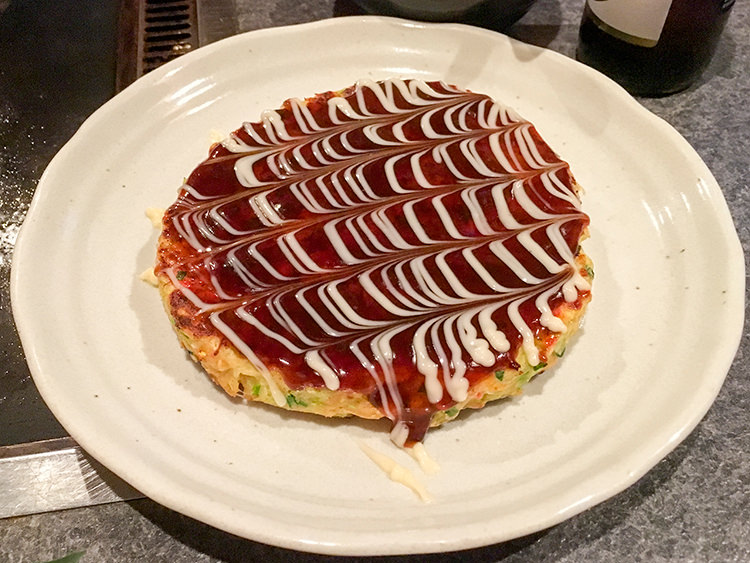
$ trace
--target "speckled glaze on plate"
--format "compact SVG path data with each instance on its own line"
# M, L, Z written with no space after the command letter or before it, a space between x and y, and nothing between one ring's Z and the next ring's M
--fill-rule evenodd
M33 377L49 407L83 448L134 486L162 504L242 537L301 550L337 554L390 554L446 551L490 544L543 529L601 502L634 482L680 442L702 418L718 392L738 345L744 312L744 259L725 201L709 170L679 133L644 109L611 81L565 57L488 31L455 25L433 25L362 16L253 32L204 47L146 76L97 111L53 160L42 179L16 245L12 274L13 310ZM594 297L581 332L559 366L531 382L522 397L488 406L430 434L425 447L442 468L436 476L421 475L413 459L388 444L387 424L324 420L233 402L211 384L178 347L155 290L137 278L153 262L156 233L144 216L145 208L171 204L183 178L206 154L214 132L225 134L287 98L345 87L360 79L394 76L439 79L494 96L533 122L547 142L568 162L585 191L582 204L592 220L591 237L584 245L596 265ZM388 454L417 474L436 500L423 505L410 490L393 483L359 450L359 441ZM303 54L315 49L315 65Z

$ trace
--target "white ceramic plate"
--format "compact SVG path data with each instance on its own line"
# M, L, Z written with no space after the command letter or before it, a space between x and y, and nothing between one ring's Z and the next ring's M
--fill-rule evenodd
M743 318L744 260L720 187L694 151L671 127L642 108L610 81L565 57L475 28L416 24L383 18L348 18L245 34L198 50L146 76L98 110L54 159L42 178L17 244L12 273L13 310L34 379L50 408L81 446L127 481L160 503L240 536L301 550L342 554L382 554L446 551L494 543L543 529L608 498L635 481L677 445L701 419L718 392L737 347ZM436 500L425 505L409 490L390 481L357 447L361 439L421 475L412 459L388 443L387 424L327 421L234 402L219 392L179 349L154 289L137 279L152 264L157 233L143 216L147 206L169 206L184 176L206 155L213 130L225 134L289 97L345 87L359 79L391 76L440 79L496 97L536 123L543 136L571 165L585 191L584 208L592 217L591 238L584 244L596 263L594 295L582 333L558 367L531 382L524 397L488 406L428 435L426 447L442 468L437 476L419 476Z

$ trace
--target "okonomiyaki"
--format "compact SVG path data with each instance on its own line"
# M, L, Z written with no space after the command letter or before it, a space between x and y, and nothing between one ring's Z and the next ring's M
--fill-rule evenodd
M454 419L463 408L479 408L493 400L518 394L527 381L552 366L563 355L591 297L592 264L580 247L588 232L589 217L581 210L580 189L568 166L545 142L532 124L490 97L439 82L393 79L379 82L362 81L346 89L283 102L280 109L263 112L258 121L246 123L210 149L208 157L192 171L164 216L155 270L163 302L182 345L228 395L328 417L390 418L394 443L409 446L423 439L428 428Z

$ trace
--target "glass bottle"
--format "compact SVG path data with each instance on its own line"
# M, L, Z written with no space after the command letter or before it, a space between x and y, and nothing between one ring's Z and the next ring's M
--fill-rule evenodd
M632 94L646 96L661 96L680 91L694 82L708 66L735 0L586 0L580 28L577 55L578 60L610 76Z

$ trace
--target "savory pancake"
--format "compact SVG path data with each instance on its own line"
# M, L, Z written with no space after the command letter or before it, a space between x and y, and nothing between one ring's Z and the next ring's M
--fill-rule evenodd
M479 408L491 400L518 394L525 382L556 363L579 324L589 299L593 271L580 246L590 219L580 210L579 189L567 165L542 139L533 125L491 98L437 82L392 79L380 82L361 82L344 90L286 101L279 110L264 112L258 122L248 122L210 150L208 158L194 169L164 216L155 271L165 306L182 344L228 394L289 409L329 416L388 417L393 423L392 439L402 446L422 440L428 428L454 418L463 408Z

